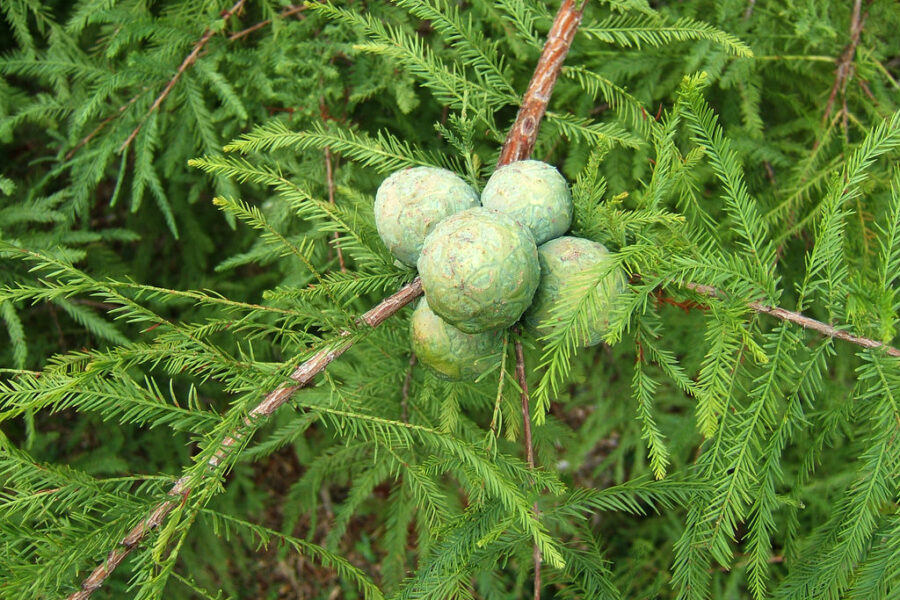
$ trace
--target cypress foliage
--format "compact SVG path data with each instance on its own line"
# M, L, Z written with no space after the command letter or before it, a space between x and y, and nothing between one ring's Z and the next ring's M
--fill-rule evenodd
M900 335L900 177L899 12L889 3L688 1L658 6L639 0L589 3L542 122L533 157L557 164L573 185L574 234L604 243L631 278L602 347L583 350L576 343L601 303L595 288L609 264L572 281L554 312L562 325L541 339L509 330L501 363L477 382L447 383L414 362L408 346L409 307L372 328L356 318L416 276L394 262L376 234L372 209L374 191L385 175L408 166L433 165L453 170L479 189L491 174L552 22L554 8L532 0L344 2L81 0L75 3L4 0L0 68L0 336L0 598L53 598L71 595L112 550L125 558L94 597L181 598L523 598L538 580L546 598L891 598L900 588ZM325 352L334 362L272 415L253 410L268 393L294 383L296 366ZM535 468L526 457L515 349L524 345Z

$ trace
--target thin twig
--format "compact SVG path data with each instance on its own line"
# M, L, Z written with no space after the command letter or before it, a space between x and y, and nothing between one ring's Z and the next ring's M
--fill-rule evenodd
M335 205L335 187L333 175L332 158L330 148L326 146L324 150L326 169L328 196L330 204ZM346 274L347 270L340 243L340 237L339 232L335 231L333 237L335 241L335 245L341 272Z
M412 353L410 357L407 372L401 390L401 420L406 423L408 419L408 400L414 367L415 367L417 360L415 353Z
M201 38L195 45L190 54L183 60L176 73L153 103L150 108L132 132L118 150L120 153L126 149L138 134L143 125L153 112L159 108L159 107L169 94L183 73L194 63L201 52L211 38L215 35L216 30L208 27L204 34ZM222 20L226 22L237 12L242 8L246 0L238 0L231 8L221 13Z
M535 467L532 437L530 411L530 402L523 351L520 335L517 326L515 343L516 365L516 376L520 389L523 423L523 433L527 464L532 471ZM539 546L536 542L533 547L534 583L534 600L540 600L541 588L541 570L542 558ZM536 519L539 514L538 505L536 500L532 508Z
M126 103L119 107L117 111L105 119L93 130L86 136L73 148L65 155L65 160L70 160L78 150L86 144L92 139L110 122L125 111L130 106L138 100L149 88L146 88L134 96Z
M233 41L246 36L253 32L263 28L271 23L273 19L266 19L254 25L230 35L228 38L229 41ZM288 7L279 14L279 18L285 18L301 12L307 9L307 5L294 5Z
M833 109L837 93L840 89L843 95L848 81L854 70L853 61L865 20L867 15L861 15L861 0L855 0L852 13L850 29L850 41L839 59L835 72L835 80L831 90L821 122L823 127L827 121ZM842 110L846 113L846 105Z
M118 108L116 112L109 116L99 123L97 127L86 136L72 149L65 155L65 160L71 159L77 151L95 137L103 128L126 110L130 106L136 102L150 88L144 88L142 91L135 95L127 102ZM272 19L267 19L253 26L229 36L228 40L233 41L245 36L271 23ZM296 6L287 7L279 16L282 18L288 17L306 10L307 6ZM234 10L223 12L223 18L228 18L233 14ZM181 74L181 70L176 75L175 79L179 78ZM205 36L210 33L207 29ZM183 62L182 67L187 68ZM142 124L138 126L139 130Z
M516 363L516 375L520 390L520 395L522 403L523 425L524 443L526 451L526 461L531 469L535 467L534 459L531 427L529 393L527 382L523 349L517 327L515 344Z
M581 10L574 11L572 0L565 0L557 16L528 89L537 89L535 82L545 82L540 88L541 93L527 94L512 129L517 133L508 137L501 154L501 165L516 159L512 156L527 157L533 149L540 119L546 110L552 88L581 18ZM82 584L80 590L70 595L67 600L87 600L146 536L148 532L158 527L179 504L185 502L189 491L186 477L181 477L167 494L179 499L168 500L160 504L132 530ZM290 377L295 383L282 385L270 392L250 413L244 425L250 426L266 419L288 400L296 391L309 385L331 362L349 349L354 343L349 331L342 331L341 337L348 338L335 347L321 350L296 368ZM417 276L413 281L360 317L359 323L375 328L423 293L421 281ZM252 429L243 427L225 438L209 462L211 468L217 468L230 449ZM508 144L515 144L519 149L528 148L528 154L506 152ZM540 572L536 568L536 589L539 590ZM530 417L525 426L530 440ZM230 12L241 6L245 0L240 0Z
M793 323L807 329L816 331L830 337L843 340L865 348L884 348L887 354L900 358L900 350L878 341L848 333L835 327L807 317L800 313L777 307L766 305L756 301L752 301L747 304L753 311L769 315L781 320ZM710 297L722 297L726 295L720 290L711 286L693 283L685 283L684 287L703 295Z

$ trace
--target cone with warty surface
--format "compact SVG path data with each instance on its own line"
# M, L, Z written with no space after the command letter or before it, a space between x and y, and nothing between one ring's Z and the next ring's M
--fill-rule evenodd
M525 316L525 325L538 336L547 335L562 325L551 312L565 293L572 293L567 287L578 283L580 278L590 277L589 271L602 274L606 265L613 264L612 255L604 245L590 240L566 235L539 246L539 256L542 274L541 281L531 306ZM597 313L589 315L588 326L578 344L585 347L600 343L609 326L609 317L617 299L624 291L626 281L624 273L619 266L610 271L596 285L599 296Z
M493 330L472 334L463 332L449 324L434 313L428 306L427 299L423 298L413 313L411 320L411 347L419 361L442 378L454 380L474 380L499 363L502 348L502 330Z
M530 232L511 217L503 213L480 207L466 210L446 218L426 238L418 263L419 274L431 309L446 321L465 332L472 333L507 327L515 323L530 304L540 278L540 270L535 242Z
M374 208L376 227L381 238L395 258L406 265L415 267L425 238L441 220L455 213L479 205L478 193L462 179L450 171L433 167L415 167L396 172L384 180L377 190Z
M510 163L496 170L488 181L482 193L481 202L484 207L505 212L530 229L538 245L563 235L570 227L573 215L573 203L567 182L554 166L534 159Z

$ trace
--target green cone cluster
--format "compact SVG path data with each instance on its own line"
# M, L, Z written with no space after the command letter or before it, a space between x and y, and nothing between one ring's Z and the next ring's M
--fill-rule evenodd
M571 225L573 210L568 184L553 166L531 160L512 163L497 170L490 178L479 201L477 193L460 178L447 170L427 167L408 169L390 175L376 193L375 218L380 237L399 261L418 268L425 295L414 312L411 327L412 347L421 362L444 378L474 380L498 363L504 330L525 315L525 325L539 336L553 332L552 311L569 282L587 271L595 272L612 259L603 244L573 237L561 237ZM598 344L608 325L608 313L625 282L621 269L615 268L598 285L603 299L602 310L592 315L583 345Z

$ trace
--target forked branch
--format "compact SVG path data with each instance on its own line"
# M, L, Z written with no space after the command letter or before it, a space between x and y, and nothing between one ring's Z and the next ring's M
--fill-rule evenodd
M153 112L157 110L172 90L177 82L185 71L195 62L203 49L216 32L214 28L207 28L200 40L197 42L191 52L183 61L175 74L151 106L147 112L119 149L119 153L128 148L128 147L138 134L143 125ZM223 21L227 22L236 12L240 11L246 0L238 0L231 8L224 11L221 14Z

